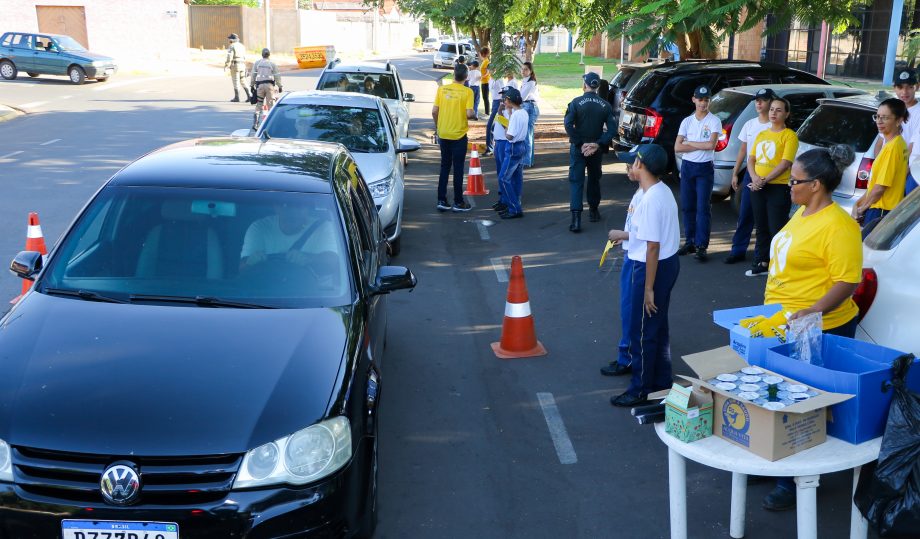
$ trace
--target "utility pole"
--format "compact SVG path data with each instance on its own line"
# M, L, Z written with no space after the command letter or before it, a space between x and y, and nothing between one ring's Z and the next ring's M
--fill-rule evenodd
M271 49L271 23L270 0L263 0L264 15L265 21L265 47Z
M379 9L375 4L373 15L373 28L372 43L374 55L379 53Z

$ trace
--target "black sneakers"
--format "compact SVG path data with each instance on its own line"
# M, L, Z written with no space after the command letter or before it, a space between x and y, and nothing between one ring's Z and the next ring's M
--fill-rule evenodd
M461 202L455 202L451 208L452 212L466 212L471 211L472 207L469 203L464 200L459 201Z
M695 257L698 261L702 262L706 262L708 259L707 248L703 247L700 247L696 249Z
M684 244L681 248L678 249L677 253L680 257L688 254L692 254L696 252L696 246L690 242Z
M767 274L769 269L767 264L760 263L762 264L756 264L750 269L745 272L745 276L752 277L759 276Z
M451 205L445 200L438 200L436 207L439 211L447 211L451 209Z

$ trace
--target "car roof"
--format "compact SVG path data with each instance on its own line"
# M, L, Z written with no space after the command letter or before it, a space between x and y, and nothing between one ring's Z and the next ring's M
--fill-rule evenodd
M829 90L829 85L823 84L765 84L761 85L749 85L732 87L723 89L723 91L729 91L746 94L752 96L761 89L770 89L780 96L792 93L802 92L810 90L825 92ZM855 91L859 91L858 89L843 87L838 87L842 91L850 90Z
M287 139L264 140L250 137L217 137L193 139L172 144L144 155L121 170L110 179L109 185L268 190L319 193L331 193L332 166L338 155L347 151L341 144Z
M0 37L10 34L36 35L52 37L52 38L71 37L71 36L46 32L22 31L9 31L3 33Z
M883 91L873 94L858 95L838 98L837 97L820 99L819 104L827 104L861 109L874 110L886 99L895 97L893 94Z
M332 106L355 107L371 109L379 109L381 98L371 95L352 92L327 91L323 90L306 90L292 92L285 94L280 101L280 103L289 104L319 104Z
M756 67L766 68L784 71L799 71L784 65L774 63L742 60L680 60L675 62L666 62L656 67L656 71L667 73L678 73L701 70L706 71L718 71L734 69L742 69Z
M327 72L356 72L379 73L387 73L392 72L392 69L388 69L387 63L377 62L358 62L346 64L342 64L341 62L335 62L326 69Z

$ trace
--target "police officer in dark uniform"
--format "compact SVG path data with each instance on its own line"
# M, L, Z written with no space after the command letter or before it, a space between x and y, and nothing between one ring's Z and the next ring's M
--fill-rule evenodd
M612 109L608 102L597 95L601 77L592 71L583 76L583 86L584 94L572 100L567 108L564 120L565 129L570 141L570 160L569 177L571 197L570 206L572 218L569 230L576 233L581 231L581 219L586 167L588 179L587 196L589 208L589 221L594 222L600 221L599 205L601 200L600 181L602 174L602 157L614 135L615 121Z

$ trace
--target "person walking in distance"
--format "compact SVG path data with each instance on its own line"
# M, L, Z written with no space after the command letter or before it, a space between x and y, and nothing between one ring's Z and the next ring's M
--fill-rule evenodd
M569 173L571 222L569 228L571 232L577 233L581 231L581 218L585 188L585 171L587 167L587 197L589 209L589 221L594 222L600 221L599 205L601 200L600 181L602 174L602 148L606 148L615 134L616 124L612 109L607 101L599 97L596 93L601 80L598 74L590 72L583 76L583 95L572 100L567 107L564 119L564 125L570 141L570 158Z
M252 88L257 98L255 105L256 109L256 118L260 112L263 102L269 110L273 107L276 94L276 86L278 92L282 91L280 72L276 64L269 59L271 51L267 48L262 48L262 58L254 63L251 74L251 78Z
M681 122L674 148L675 153L683 153L680 174L680 186L681 208L683 213L685 241L678 254L682 256L687 254L696 253L697 260L704 262L708 259L707 250L710 237L711 221L711 195L714 182L714 149L722 129L720 120L709 111L711 92L707 86L699 86L694 92L692 99L696 111Z
M498 158L496 146L496 141L501 140L494 136L496 116L502 100L501 91L503 87L501 76L490 77L488 85L488 93L484 95L484 103L488 103L491 99L491 112L489 112L489 117L486 128L486 150L484 154L487 156L493 154ZM504 130L502 136L504 138Z
M474 99L474 103L473 108L475 116L475 119L479 120L479 114L478 112L479 108L481 85L480 83L481 79L481 72L479 68L479 62L474 60L469 64L468 83L468 87L473 91Z
M454 67L453 83L438 87L432 109L432 116L435 123L441 157L441 162L437 195L437 210L444 211L465 212L471 210L471 205L463 199L463 171L468 142L468 120L474 118L472 90L464 85L468 74L468 69L466 65L459 64ZM447 181L452 168L454 178L453 191L453 205L449 204L447 198Z
M789 183L790 170L798 148L798 139L795 132L785 126L790 110L789 102L783 98L775 97L770 103L768 115L771 125L757 135L752 147L748 148L748 169L750 176L751 203L756 231L755 254L753 267L744 274L750 277L767 274L770 256L770 241L788 221L791 204Z
M507 143L503 148L503 154L501 160L502 165L499 174L499 179L501 186L501 201L505 206L504 210L499 210L499 216L503 219L513 219L523 217L521 201L523 182L523 160L526 154L527 118L527 113L522 107L522 98L520 92L512 87L504 87L503 92L503 102L502 106L510 111L510 117L505 136Z
M488 116L490 115L490 110L492 109L490 101L490 84L492 77L489 70L490 60L490 50L487 46L480 49L480 57L482 58L481 69L481 94L483 102L484 114Z
M749 171L745 168L741 181L739 181L739 168L747 162L748 149L752 147L758 134L771 126L768 115L770 102L776 94L770 88L762 88L754 94L755 108L758 116L747 121L743 126L738 135L740 145L732 175L732 188L740 199L740 205L736 228L732 240L731 252L723 263L732 264L745 260L754 226L753 212L750 199L751 193L749 186L751 181Z
M234 95L230 102L240 102L240 88L242 88L246 96L246 102L250 102L250 96L245 86L244 78L246 74L245 61L245 47L239 42L239 38L237 34L231 33L228 37L230 44L227 49L227 53L225 61L224 70L226 71L229 66Z
M522 69L522 81L519 90L523 100L523 108L528 114L529 121L527 139L528 149L525 155L524 164L525 167L532 167L534 159L534 138L535 124L540 112L538 107L539 97L539 93L537 85L537 79L531 62L524 62Z
M629 312L623 316L629 320L629 354L632 359L630 385L624 393L610 399L613 406L630 407L645 402L649 393L668 388L672 386L672 371L670 351L668 314L671 293L678 277L680 264L677 252L680 242L679 222L677 204L669 188L658 179L667 170L668 157L661 145L645 144L637 147L634 153L618 154L618 160L632 164L631 181L638 181L639 187L632 201L633 212L627 220L625 230L609 230L608 240L625 243L627 257L631 260L628 306L624 303Z

